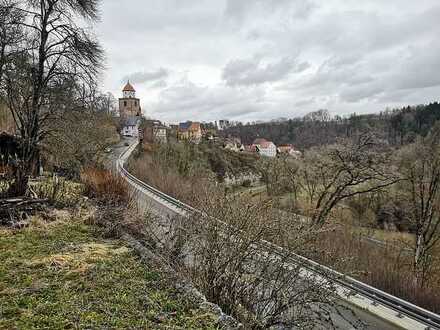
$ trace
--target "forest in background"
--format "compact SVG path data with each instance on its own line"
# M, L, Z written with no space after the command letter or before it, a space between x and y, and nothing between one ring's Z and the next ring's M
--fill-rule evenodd
M375 114L351 115L346 117L336 116L332 117L327 110L320 110L299 118L295 118L284 121L279 121L241 125L241 124L226 129L222 134L239 137L244 144L251 144L258 136L273 141L276 145L289 143L294 144L296 148L303 150L311 147L332 144L341 138L351 138L362 132L368 131L374 133L390 145L401 146L415 141L416 136L426 136L436 121L440 119L440 105L437 101L427 105L410 106L400 109L388 110Z

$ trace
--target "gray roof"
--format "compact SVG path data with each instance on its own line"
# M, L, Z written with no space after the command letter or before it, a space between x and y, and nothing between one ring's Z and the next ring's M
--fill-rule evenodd
M132 117L128 117L125 119L124 126L135 126L140 122L140 118L136 116L130 116Z
M191 126L192 122L190 121L186 121L188 122L179 123L179 128L182 130L188 130Z

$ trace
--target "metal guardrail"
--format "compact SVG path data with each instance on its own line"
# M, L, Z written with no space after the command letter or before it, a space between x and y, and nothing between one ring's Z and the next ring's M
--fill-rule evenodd
M440 315L434 313L366 284L302 256L289 252L292 261L310 271L325 277L343 287L352 293L352 295L358 295L366 297L376 304L380 304L394 310L400 318L407 317L426 325L426 330L433 329L440 329ZM166 194L138 179L126 170L121 159L132 148L129 148L123 153L118 161L118 167L121 174L129 180L134 183L153 194L167 203L190 214L195 213L202 214L202 212ZM287 253L284 249L268 241L261 241L262 246L276 254Z

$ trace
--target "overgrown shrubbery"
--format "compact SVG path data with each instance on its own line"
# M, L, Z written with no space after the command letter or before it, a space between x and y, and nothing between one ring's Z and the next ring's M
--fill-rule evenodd
M46 145L46 151L44 155L47 165L52 168L69 176L77 179L80 175L81 171L89 167L101 166L105 160L106 156L105 150L110 146L118 142L119 139L113 119L106 114L102 113L82 111L67 111L58 119L54 120L53 124L53 132L47 140Z
M183 177L191 177L196 174L214 178L219 182L223 182L226 176L238 176L245 173L256 172L258 157L254 155L245 153L239 153L229 150L223 149L223 147L215 144L205 143L198 145L187 143L170 143L168 144L158 145L148 149L148 156L142 154L143 162L145 160L159 164L163 167L171 169Z
M127 184L123 178L112 173L112 171L93 168L86 168L81 174L81 179L85 186L85 194L90 197L115 203L127 203L130 199L130 193Z

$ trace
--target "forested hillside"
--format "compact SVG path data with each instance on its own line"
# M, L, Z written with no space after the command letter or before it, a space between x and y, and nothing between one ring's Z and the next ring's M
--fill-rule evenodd
M276 144L291 143L300 149L305 149L310 147L333 143L339 138L346 138L367 130L374 132L387 142L393 145L402 145L412 142L417 135L425 136L437 120L440 120L440 104L436 102L428 105L422 105L393 110L389 110L376 114L358 115L354 114L347 117L336 116L332 118L326 110L321 110L310 114L304 117L291 119L287 121L234 126L226 130L224 134L240 137L245 144L250 144L256 137L263 137L272 141Z

